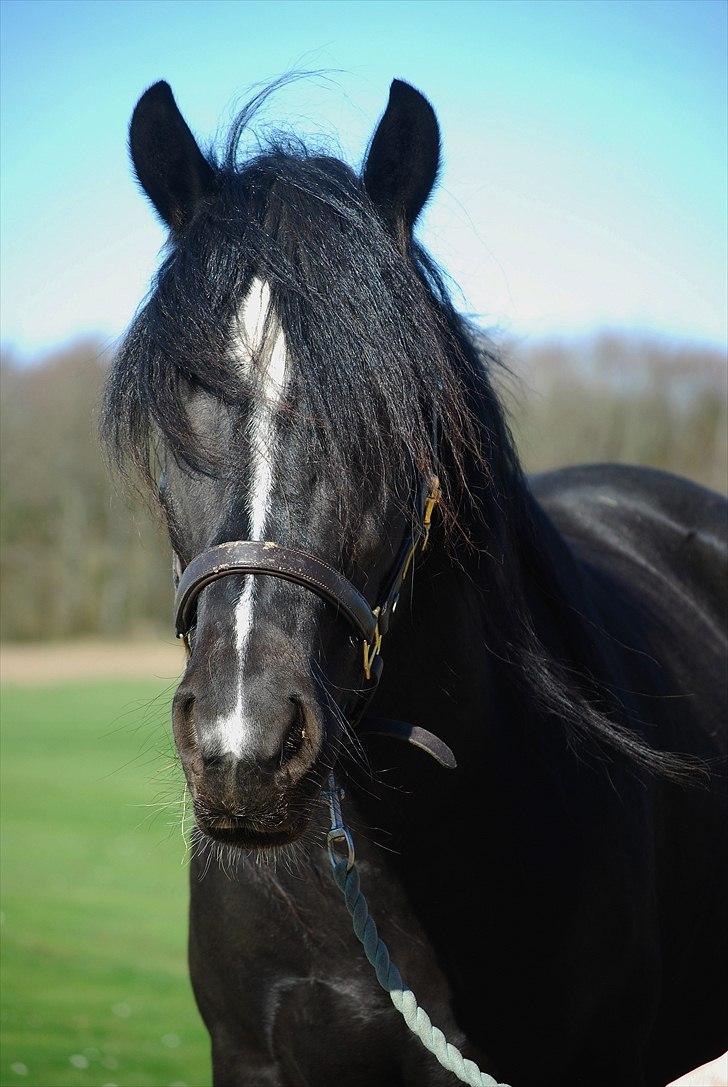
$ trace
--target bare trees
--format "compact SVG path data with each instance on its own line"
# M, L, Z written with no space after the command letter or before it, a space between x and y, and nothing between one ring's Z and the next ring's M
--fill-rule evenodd
M118 482L110 481L96 434L96 417L105 368L98 342L79 342L33 365L18 366L6 357L2 365L2 452L0 502L0 539L2 543L2 605L0 624L3 639L31 639L90 634L122 635L167 625L170 605L169 565L165 563L154 516L139 503L125 500Z
M107 362L99 342L83 340L31 365L18 366L7 356L2 362L0 534L2 561L0 632L5 639L58 638L79 635L119 636L169 631L171 600L170 576L165 543L159 538L156 516L137 496L125 497L119 479L110 479L96 434L98 405ZM623 460L670 469L721 490L727 489L725 361L718 351L673 345L621 335L605 335L591 340L523 345L511 348L511 364L517 380L506 383L517 437L527 469L540 469L578 461Z

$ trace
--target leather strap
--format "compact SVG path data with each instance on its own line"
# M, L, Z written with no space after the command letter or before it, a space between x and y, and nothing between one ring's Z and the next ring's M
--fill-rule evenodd
M381 735L398 739L416 746L431 756L441 765L446 768L453 769L457 768L457 763L451 748L438 737L427 729L401 721L387 718L365 716L359 723L356 732L360 734Z
M175 600L175 627L178 637L186 634L190 626L195 601L204 588L223 577L238 574L268 574L306 587L337 608L368 643L372 640L377 626L377 617L364 597L345 576L314 555L266 541L234 541L215 546L196 556L184 570L177 586Z

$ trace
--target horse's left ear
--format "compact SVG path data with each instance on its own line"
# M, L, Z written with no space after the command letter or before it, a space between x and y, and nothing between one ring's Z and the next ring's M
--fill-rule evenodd
M161 80L149 88L142 96L135 107L130 124L129 143L131 157L138 180L160 216L169 227L176 230L183 228L192 217L200 201L212 184L215 175L212 167L205 158L178 108L169 85Z
M434 186L440 164L440 139L438 123L433 108L422 94L405 82L394 80L391 85L387 107L372 139L363 169L364 186L390 229L400 241L406 241L414 224Z

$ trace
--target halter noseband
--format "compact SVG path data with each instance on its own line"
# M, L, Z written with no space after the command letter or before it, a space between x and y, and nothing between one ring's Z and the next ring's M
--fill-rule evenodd
M175 606L175 622L177 637L184 637L191 626L195 602L198 596L207 585L223 577L235 574L266 574L305 586L339 609L367 642L375 636L377 618L364 597L346 578L327 563L313 555L267 541L235 541L217 545L198 555L186 568L177 586Z
M389 735L408 741L425 750L444 766L455 767L455 759L448 746L427 730L401 722L378 718L362 719L376 691L382 670L381 647L383 637L387 632L402 586L418 548L424 549L428 543L432 514L440 499L439 480L434 476L428 492L421 486L418 500L419 520L403 541L384 593L379 603L373 609L364 596L343 574L315 555L268 541L233 541L214 546L196 556L183 571L176 585L175 604L175 631L188 647L197 597L208 585L227 576L263 574L298 584L315 593L338 610L355 630L362 642L362 670L367 687L358 695L348 714L352 725L362 727L364 731Z

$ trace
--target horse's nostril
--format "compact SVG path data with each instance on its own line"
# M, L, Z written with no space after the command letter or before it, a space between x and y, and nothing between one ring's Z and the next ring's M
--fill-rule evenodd
M226 753L224 754L205 754L202 759L203 765L206 770L217 769L224 767L232 762L232 760L230 755Z
M281 768L299 753L306 739L306 719L302 704L296 698L292 696L293 712L291 725L282 745L279 764Z

